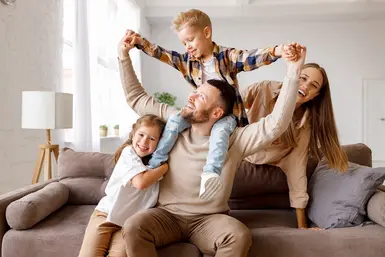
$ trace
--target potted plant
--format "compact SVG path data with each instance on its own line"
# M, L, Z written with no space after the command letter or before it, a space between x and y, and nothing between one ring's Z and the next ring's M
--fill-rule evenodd
M107 135L108 130L108 126L106 125L100 125L99 129L100 133L100 137L106 137Z
M176 101L177 97L169 93L165 92L159 93L161 92L156 92L154 95L154 96L159 103L163 103L167 104L171 106L174 106Z
M119 124L118 124L114 126L114 131L116 136L119 136Z

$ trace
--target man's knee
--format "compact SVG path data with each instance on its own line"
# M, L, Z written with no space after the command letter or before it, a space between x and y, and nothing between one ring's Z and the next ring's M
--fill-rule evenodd
M133 237L136 237L140 232L142 225L145 224L145 216L147 216L142 214L144 213L137 213L126 220L122 228L122 234L124 239L127 240L128 240Z
M251 246L252 242L252 236L250 231L246 226L242 224L244 226L241 226L232 232L234 240L234 243L240 247L245 247L247 248Z
M234 219L231 220L227 221L227 232L223 238L225 244L230 244L237 249L242 250L247 249L251 246L252 240L252 238L250 230L243 223L239 221Z

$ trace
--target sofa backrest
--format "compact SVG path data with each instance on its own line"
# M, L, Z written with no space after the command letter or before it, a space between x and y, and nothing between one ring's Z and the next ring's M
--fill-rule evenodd
M63 148L59 154L58 167L58 175L59 181L67 186L70 192L69 196L68 203L73 204L87 204L85 205L97 204L104 195L105 188L111 175L115 164L113 155L94 152L76 152L68 148Z
M58 162L58 175L59 181L67 186L69 190L69 198L68 203L73 204L97 204L100 199L105 195L104 191L114 167L114 156L111 154L84 152L76 152L68 148L61 149ZM288 188L285 174L278 167L267 165L255 165L243 160L235 177L232 193L229 202L231 209L253 209L276 208L289 208ZM363 144L355 144L342 146L348 155L349 161L370 167L372 163L370 148ZM318 163L316 159L309 159L307 169L307 176L310 177Z
M233 188L229 203L231 209L272 209L276 208L280 209L285 208L290 208L289 197L288 193L289 191L287 184L286 176L280 168L268 165L255 165L243 160L240 166L234 180ZM360 144L344 145L343 148L348 156L349 161L355 163L371 167L372 163L371 149L364 144ZM307 168L307 177L310 178L318 163L317 159L309 158Z

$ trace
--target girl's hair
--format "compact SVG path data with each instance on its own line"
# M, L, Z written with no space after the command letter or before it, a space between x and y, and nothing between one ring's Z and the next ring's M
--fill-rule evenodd
M181 12L173 19L172 24L172 29L177 32L187 26L196 27L202 29L206 27L212 28L211 27L211 21L208 15L202 11L196 9L192 9L185 12Z
M137 122L133 124L132 129L127 140L115 153L115 163L118 163L117 162L120 157L123 150L126 146L128 146L132 145L132 139L136 132L142 125L152 127L150 126L155 126L159 127L161 135L165 126L165 122L159 117L155 115L148 114L143 116L136 121ZM143 157L148 161L151 155L149 156Z
M305 113L309 112L309 116L311 128L309 147L310 154L320 160L324 156L326 157L329 167L342 171L346 171L348 167L348 159L346 153L341 148L339 141L334 115L330 91L330 87L328 78L326 72L322 67L315 63L308 63L303 66L303 69L311 67L317 69L322 74L323 80L323 84L319 93L314 99L303 104L305 108ZM297 142L294 131L299 121L295 121L293 115L293 119L288 129L281 137L282 141L292 147L297 147Z

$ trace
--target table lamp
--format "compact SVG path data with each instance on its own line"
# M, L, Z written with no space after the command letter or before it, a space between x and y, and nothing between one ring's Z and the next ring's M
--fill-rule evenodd
M72 128L73 114L73 94L44 91L22 91L22 129L46 129L46 143L39 145L39 153L32 180L33 185L38 182L43 164L45 160L45 168L44 179L47 180L52 178L52 164L51 153L53 153L57 163L59 152L59 146L56 144L51 144L51 138L50 129L61 129Z

